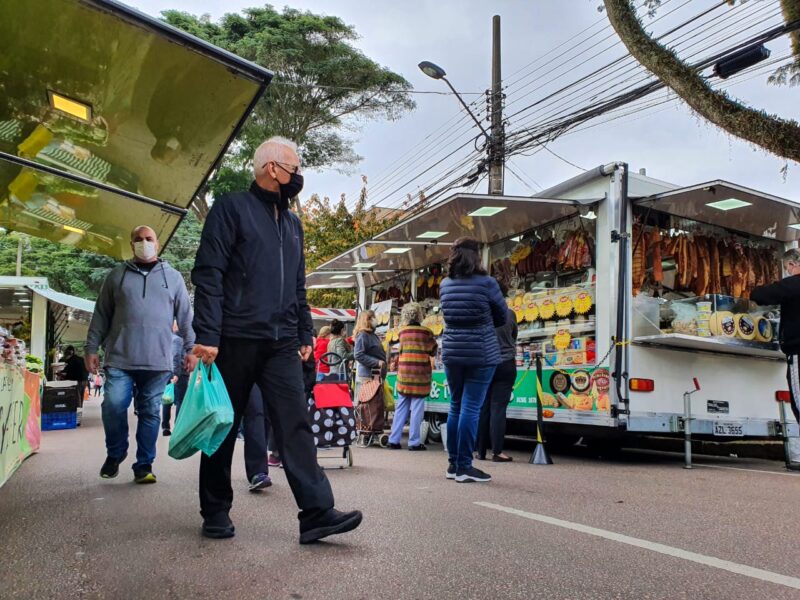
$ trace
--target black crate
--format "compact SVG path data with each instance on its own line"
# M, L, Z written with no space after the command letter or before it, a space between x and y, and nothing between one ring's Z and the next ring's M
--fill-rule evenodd
M78 391L77 384L69 387L51 387L45 386L42 402L42 413L73 412L77 412L79 404Z

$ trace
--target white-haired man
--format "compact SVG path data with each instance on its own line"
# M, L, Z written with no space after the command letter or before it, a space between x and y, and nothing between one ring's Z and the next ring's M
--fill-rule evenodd
M197 338L193 354L207 364L216 361L233 403L235 418L231 432L214 455L200 458L200 500L204 536L212 538L233 537L235 528L228 515L232 505L231 466L237 431L253 385L259 385L286 474L300 512L300 543L311 543L327 536L353 530L361 523L361 512L336 512L330 484L317 463L316 451L308 419L301 364L312 352L312 321L306 296L303 228L299 218L288 210L290 200L302 190L303 182L295 143L277 136L263 143L254 155L254 181L248 191L228 194L215 201L205 223L191 279L196 287L194 327Z

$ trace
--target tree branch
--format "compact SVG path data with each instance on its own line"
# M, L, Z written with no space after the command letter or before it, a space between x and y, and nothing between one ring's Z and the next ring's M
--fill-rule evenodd
M800 126L796 121L783 119L748 107L711 88L700 75L680 60L677 55L652 39L644 30L630 1L626 0L604 0L606 11L612 25L632 56L647 69L678 94L689 106L701 116L730 134L750 142L780 157L800 162Z

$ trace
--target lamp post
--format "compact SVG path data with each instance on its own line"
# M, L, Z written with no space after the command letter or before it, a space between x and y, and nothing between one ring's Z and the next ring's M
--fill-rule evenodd
M504 137L502 117L502 86L500 66L500 16L494 15L493 20L492 86L491 95L491 134L487 132L481 123L446 77L446 73L443 68L429 61L422 61L418 66L426 75L434 79L444 81L483 134L487 141L489 176L489 194L496 195L503 195L504 163Z

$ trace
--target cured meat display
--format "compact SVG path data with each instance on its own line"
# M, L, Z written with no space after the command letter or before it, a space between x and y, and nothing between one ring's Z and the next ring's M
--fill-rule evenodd
M694 295L720 294L747 299L754 287L777 281L781 278L780 265L776 249L765 244L761 245L743 241L732 236L706 235L699 233L691 234L682 232L667 238L658 227L645 228L639 222L633 226L632 286L634 295L638 294L645 285L661 285L664 281L663 260L671 258L675 261L675 275L673 291L690 292Z

